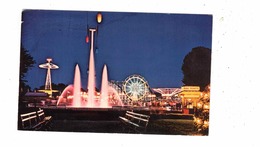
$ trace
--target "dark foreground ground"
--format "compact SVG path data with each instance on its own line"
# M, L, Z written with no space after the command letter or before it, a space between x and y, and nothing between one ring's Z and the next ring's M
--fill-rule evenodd
M106 133L129 133L124 131L123 130L120 121L115 120L105 121L101 121L81 120L53 120L51 129L48 131L53 131L74 132L85 132ZM168 135L201 135L196 133L193 129L193 120L181 119L157 119L159 120L154 120L150 121L148 125L147 130L144 134L156 134L161 135L159 134Z
M127 110L119 109L118 108L114 109L78 109L68 108L64 109L50 108L44 108L46 115L51 115L53 119L52 120L50 126L46 131L61 132L82 132L105 133L135 133L133 132L126 132L123 127L119 120L119 116L124 116ZM186 115L179 113L166 113L162 114L156 113L150 111L138 110L137 109L133 111L149 115L150 117L146 132L141 133L143 134L174 135L201 135L194 131L193 116L191 115ZM26 111L32 111L31 109Z

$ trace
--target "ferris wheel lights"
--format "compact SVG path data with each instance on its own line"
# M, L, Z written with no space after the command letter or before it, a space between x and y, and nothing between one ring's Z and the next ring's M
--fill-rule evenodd
M138 75L132 75L128 77L125 81L123 87L125 93L127 97L133 101L136 101L141 99L145 97L147 94L149 90L147 90L148 88L148 84L147 82L142 76Z

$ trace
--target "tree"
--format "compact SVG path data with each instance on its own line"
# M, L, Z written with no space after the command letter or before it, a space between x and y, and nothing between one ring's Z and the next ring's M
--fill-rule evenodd
M21 93L25 93L28 90L30 90L30 86L27 85L27 80L25 78L28 71L31 67L33 67L36 62L35 61L31 55L30 55L28 50L26 50L21 44L20 57L20 78L19 76L20 84L19 86L20 90Z
M203 91L205 87L209 84L210 84L210 80L211 62L211 49L203 47L194 47L191 52L188 53L185 57L183 61L182 70L184 76L182 82L185 84L183 85L194 86L200 86L201 91Z

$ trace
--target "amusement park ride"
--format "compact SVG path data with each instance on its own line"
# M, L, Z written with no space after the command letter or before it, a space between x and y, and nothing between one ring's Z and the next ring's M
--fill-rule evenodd
M56 69L60 68L56 65L50 62L53 60L50 58L45 59L47 60L47 63L41 64L38 66L43 69L47 69L46 79L45 84L45 89L43 90L38 90L38 91L47 93L50 97L52 97L52 93L54 92L58 92L58 90L53 90L52 87L51 82L52 84L51 79L51 71L52 69Z
M123 90L128 98L132 100L133 101L137 101L144 98L149 92L149 88L148 83L142 76L138 75L132 75L128 77L127 77L123 85Z

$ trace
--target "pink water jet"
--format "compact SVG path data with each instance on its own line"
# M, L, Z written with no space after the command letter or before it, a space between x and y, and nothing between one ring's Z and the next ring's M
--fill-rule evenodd
M75 68L74 81L73 97L73 106L76 107L81 107L82 105L81 90L81 79L80 70L78 64L77 64Z
M95 72L94 55L93 51L94 49L93 45L94 41L94 35L95 29L90 29L91 33L91 45L90 50L89 67L88 84L88 98L87 107L92 107L96 106L94 105L95 91Z
M108 66L104 65L102 76L102 80L101 91L101 102L100 107L109 107L108 100L108 80L107 67Z
M124 106L124 105L121 99L120 98L119 94L118 93L115 89L116 88L111 87L113 86L108 86L108 91L109 95L113 95L112 99L113 98L115 101L116 99L116 103L114 100L114 103L112 102L113 103L108 106L114 105L119 106Z
M59 97L57 103L57 105L61 105L59 104L63 103L67 104L68 100L73 98L69 96L74 94L72 93L74 92L73 89L74 89L73 85L68 85L63 91L61 95Z

